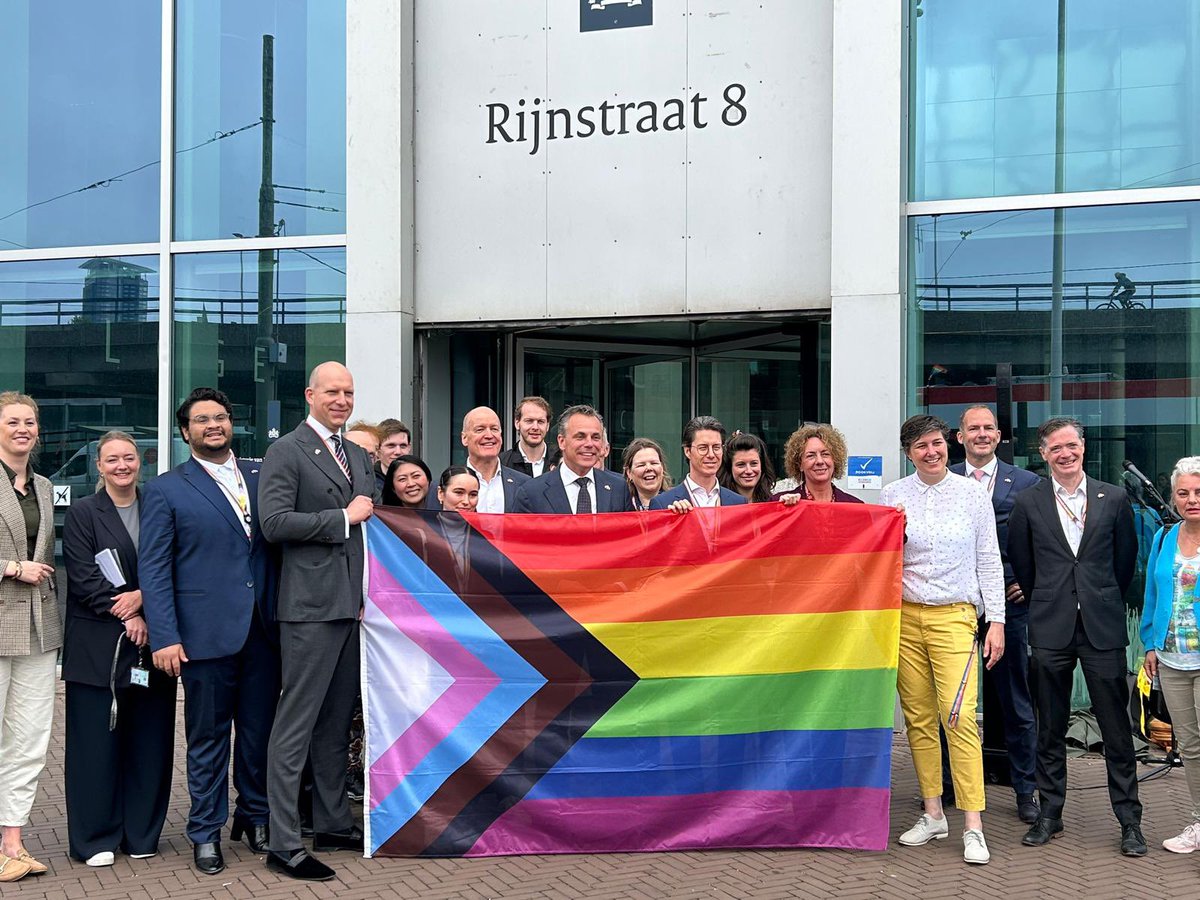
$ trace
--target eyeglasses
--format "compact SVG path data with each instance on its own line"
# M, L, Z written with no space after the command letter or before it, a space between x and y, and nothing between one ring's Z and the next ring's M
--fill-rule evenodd
M712 445L691 445L692 450L701 456L716 455L721 455L724 447L720 444L714 444Z
M192 417L189 421L195 424L203 426L212 423L222 425L231 421L231 416L226 413L221 413L212 416L204 415Z

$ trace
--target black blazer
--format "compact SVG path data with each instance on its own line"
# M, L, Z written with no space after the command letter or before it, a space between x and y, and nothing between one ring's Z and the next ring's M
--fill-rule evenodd
M500 453L499 460L501 465L519 472L530 478L534 478L532 465L526 462L516 446ZM562 451L547 443L545 459L548 465L543 469L543 475L559 465L561 461Z
M1015 501L1019 493L1041 482L1040 477L1030 471L1018 468L1001 460L997 460L996 483L991 493L991 497L996 519L997 534L1004 570L1005 586L1007 587L1016 581L1007 552L1009 522ZM955 474L966 476L966 462L952 465L949 470Z
M102 490L72 504L66 514L63 531L63 550L68 582L62 672L63 680L108 688L116 643L125 630L123 623L109 612L115 594L138 589L138 559L132 541L108 493ZM94 556L105 548L116 552L126 583L124 587L114 588L102 574ZM129 684L129 670L139 656L137 650L128 640L122 642L116 683L119 687Z
M1132 580L1136 566L1138 547L1131 505L1123 488L1091 478L1087 480L1087 513L1078 555L1072 554L1059 519L1052 481L1044 480L1017 495L1009 521L1007 552L1015 577L1029 603L1029 643L1034 647L1055 650L1064 649L1072 640L1078 608L1090 643L1099 650L1126 648L1128 641L1124 595Z
M517 492L511 511L517 513L547 513L568 514L572 512L565 488L562 473L558 470L553 470L521 485ZM632 498L624 478L606 470L593 470L597 502L596 512L634 512ZM563 469L572 479L576 477L567 470Z

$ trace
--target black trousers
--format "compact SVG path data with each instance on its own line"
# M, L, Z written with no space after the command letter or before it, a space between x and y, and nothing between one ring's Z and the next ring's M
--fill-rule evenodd
M237 655L185 662L181 675L185 692L185 725L187 744L187 778L191 802L186 835L193 843L218 842L228 817L228 777L233 742L233 779L237 795L236 817L249 824L260 825L268 822L266 779L267 750L279 692L279 653L264 628L256 610L244 645ZM232 731L236 730L236 742L231 741Z
M1141 823L1142 806L1139 800L1132 732L1129 716L1126 652L1123 648L1100 650L1090 644L1081 618L1077 617L1072 643L1061 651L1034 647L1032 662L1036 679L1035 696L1039 720L1036 776L1044 817L1060 818L1065 804L1067 773L1065 740L1068 725L1073 677L1077 662L1082 666L1094 713L1101 730L1107 771L1109 796L1116 817L1122 825Z
M176 713L176 681L152 674L150 687L128 687L118 690L118 716L116 730L109 730L112 695L108 688L67 681L65 688L65 788L69 855L81 861L103 851L143 854L156 852L170 798Z

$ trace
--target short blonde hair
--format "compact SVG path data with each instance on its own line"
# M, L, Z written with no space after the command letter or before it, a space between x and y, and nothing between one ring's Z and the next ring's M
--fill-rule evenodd
M803 425L788 438L784 451L784 464L787 475L791 478L798 480L803 478L801 463L805 447L809 439L816 438L823 442L832 455L834 464L834 478L839 479L845 476L848 455L845 439L839 430L826 423L811 423Z
M30 407L34 410L35 417L40 418L39 408L35 400L29 395L15 391L4 391L0 393L0 414L2 414L5 408L10 405L25 405Z

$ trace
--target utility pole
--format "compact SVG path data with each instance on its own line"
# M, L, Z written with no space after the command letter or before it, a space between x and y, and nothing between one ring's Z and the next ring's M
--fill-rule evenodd
M255 422L256 449L264 452L269 442L269 410L277 395L277 365L273 327L275 271L275 250L262 248L259 252L258 267L257 331L254 349L253 369L256 383ZM262 120L261 181L259 195L259 238L275 237L275 196L273 182L273 35L262 35Z
M1051 416L1062 415L1064 370L1063 351L1064 336L1063 317L1063 301L1065 254L1064 209L1056 205L1053 214L1052 280L1052 297L1050 323L1049 407ZM1055 192L1058 197L1064 190L1065 137L1066 26L1067 21L1066 0L1058 0L1057 45Z

